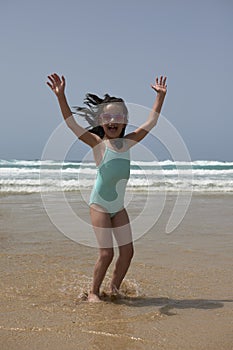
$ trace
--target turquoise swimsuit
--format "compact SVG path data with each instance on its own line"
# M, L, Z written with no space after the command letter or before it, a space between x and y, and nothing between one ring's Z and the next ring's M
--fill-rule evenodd
M102 160L100 164L97 168L97 175L96 179L95 184L92 191L89 204L96 204L100 206L106 210L112 218L119 211L124 208L124 199L126 187L130 174L130 154L129 150L122 152L118 152L111 149L106 146L105 152Z

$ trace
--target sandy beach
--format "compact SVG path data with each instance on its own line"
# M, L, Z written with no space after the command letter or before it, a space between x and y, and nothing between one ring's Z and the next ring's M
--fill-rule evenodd
M54 349L115 349L166 349L233 350L233 281L232 277L233 265L233 227L232 223L233 203L233 195L223 194L193 194L191 204L181 224L170 234L165 234L165 226L175 199L173 195L167 196L163 213L149 232L135 242L135 255L121 290L123 297L115 300L107 299L103 303L91 304L83 300L83 295L90 289L93 267L98 253L97 249L79 244L63 235L51 222L45 211L39 194L2 196L0 200L1 285L0 292L1 301L0 340L1 350ZM83 205L81 196L74 192L66 195L72 204L81 214L84 220L88 222L89 218L88 208ZM107 291L112 269L112 265L104 282L103 291ZM133 218L137 199L129 205L129 213ZM141 218L141 228L145 227L147 216Z

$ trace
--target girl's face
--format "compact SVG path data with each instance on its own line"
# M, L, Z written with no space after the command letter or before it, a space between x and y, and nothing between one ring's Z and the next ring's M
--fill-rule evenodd
M122 130L125 126L127 122L127 117L124 113L123 111L122 104L120 103L109 103L104 107L103 111L100 115L100 123L102 126L104 130L105 134L106 137L110 139L115 138L119 138L121 134Z

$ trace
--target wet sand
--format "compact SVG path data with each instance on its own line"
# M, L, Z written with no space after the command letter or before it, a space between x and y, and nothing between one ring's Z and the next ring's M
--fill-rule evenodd
M176 197L168 195L165 207L161 216L149 232L135 242L135 255L121 290L123 297L112 301L107 297L103 303L91 304L83 300L83 294L89 290L92 278L93 267L97 256L97 249L82 245L71 240L58 231L46 214L39 194L0 197L0 206L1 279L0 292L1 301L0 328L0 345L2 350L53 349L133 349L195 349L228 350L233 349L233 282L232 278L233 264L233 196L216 194L206 195L197 194L193 195L190 207L183 221L172 234L165 234L165 227ZM87 223L89 219L89 213L78 193L71 193L67 195L74 209L77 209ZM132 217L136 216L138 199L134 199L129 207L129 213ZM103 285L103 291L107 291L112 269L112 265ZM140 220L141 230L146 226L147 215Z

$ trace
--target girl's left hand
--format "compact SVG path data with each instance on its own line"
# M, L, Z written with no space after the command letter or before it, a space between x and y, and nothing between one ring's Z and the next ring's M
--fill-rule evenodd
M160 76L160 79L157 78L159 77L156 77L155 82L155 84L151 84L152 89L154 89L158 94L162 94L165 95L167 91L167 87L166 82L167 77Z

